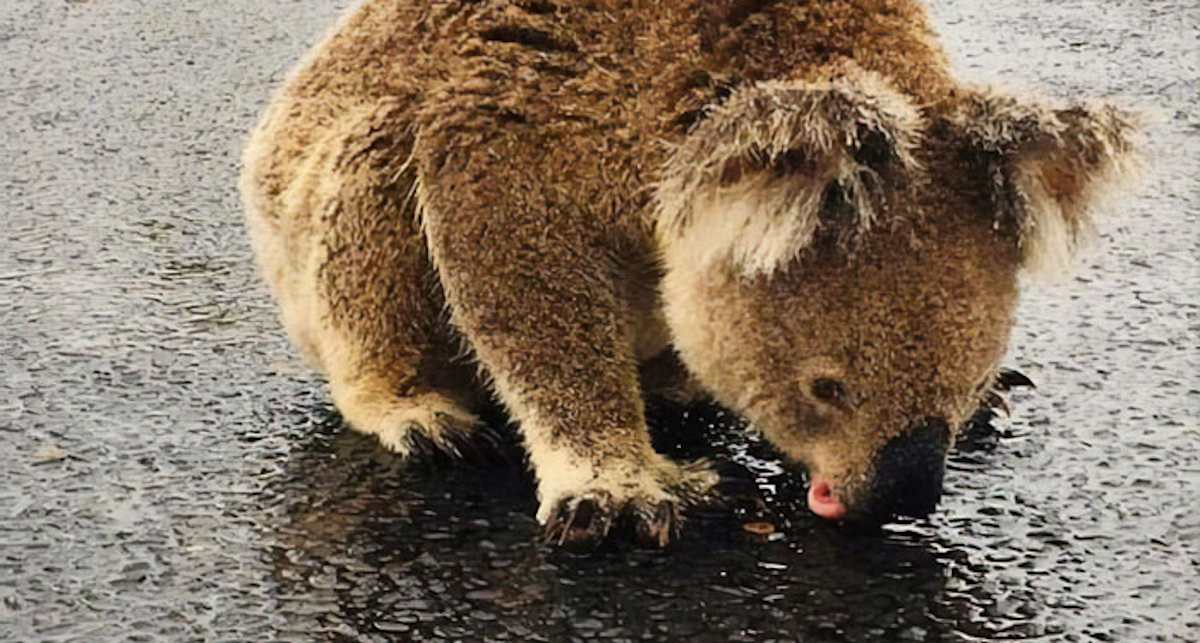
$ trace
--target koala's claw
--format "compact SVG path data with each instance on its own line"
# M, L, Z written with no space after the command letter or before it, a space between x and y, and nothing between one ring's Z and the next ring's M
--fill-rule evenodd
M639 506L633 511L634 527L634 532L638 542L644 546L649 547L664 548L672 541L678 539L682 530L683 518L679 505L674 501L664 500L651 507L644 505Z
M407 428L408 433L403 447L400 451L402 456L421 463L438 464L449 462L459 462L476 466L485 466L499 464L511 464L512 458L503 439L496 430L486 426L463 428L447 423L442 425L438 431L431 434L424 425L415 425Z
M639 496L619 501L607 492L591 490L580 496L569 496L558 501L544 527L544 539L546 543L578 549L591 549L603 542L616 526L622 533L631 534L639 545L649 548L664 548L680 537L684 520L684 509L697 502L700 498L684 498L673 496L658 498Z
M1013 369L1001 368L997 375L994 389L1004 392L1018 387L1037 388L1036 384L1028 377L1022 373Z
M607 493L592 492L583 496L565 498L560 502L545 527L545 542L552 544L587 549L597 546L604 540L611 529L615 515L612 499Z
M432 461L445 457L457 460L473 460L478 454L478 446L473 443L465 432L454 430L442 430L438 433L431 435L425 432L426 428L422 425L414 423L401 428L407 432L407 438L401 452L409 457L424 461Z
M683 522L683 517L679 502L675 500L663 500L656 502L646 499L632 500L622 507L617 505L606 492L590 492L583 496L566 498L561 501L545 526L545 543L582 550L593 549L604 541L619 519L623 526L628 524L637 542L643 546L651 548L663 548L679 537Z
M700 460L681 465L661 459L659 466L644 469L643 478L596 480L581 488L557 490L544 499L539 515L544 525L544 539L546 543L580 549L593 548L605 540L611 531L618 530L646 548L664 548L680 536L684 519L684 511L692 506L712 500L719 476L708 461Z

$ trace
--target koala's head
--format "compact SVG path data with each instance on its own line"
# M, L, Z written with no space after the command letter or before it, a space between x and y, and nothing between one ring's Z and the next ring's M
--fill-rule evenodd
M676 347L687 366L720 402L744 415L786 456L805 465L812 475L808 506L823 517L877 523L898 515L921 516L931 513L940 497L945 459L958 431L990 389L1013 327L1020 271L1053 272L1060 269L1090 229L1089 207L1129 162L1134 131L1128 115L1107 106L1053 109L985 91L967 93L921 111L874 75L851 69L834 78L817 82L767 82L743 88L707 114L671 153L658 186L657 232L666 267L662 296Z

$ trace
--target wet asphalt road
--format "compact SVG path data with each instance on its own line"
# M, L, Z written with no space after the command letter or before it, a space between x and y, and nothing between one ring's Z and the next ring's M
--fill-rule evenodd
M403 468L369 441L342 429L321 386L287 345L251 263L234 186L240 143L275 83L339 12L338 3L288 1L8 0L0 3L0 399L0 641L563 641L583 639L725 641L963 641L1005 639L1080 641L1185 641L1200 637L1200 225L1199 9L1189 0L1018 0L1002 3L937 0L933 8L962 75L1036 87L1061 98L1118 93L1155 107L1160 119L1148 135L1154 167L1142 191L1105 226L1103 247L1070 279L1028 293L1008 363L1028 373L1041 388L1014 396L1012 422L953 456L944 508L933 519L852 538L817 525L798 504L802 486L711 414L663 413L666 449L689 428L718 443L717 458L749 465L732 507L697 514L683 542L669 554L614 548L581 558L538 546L531 484L515 465ZM741 528L750 519L778 525L774 538L756 538Z

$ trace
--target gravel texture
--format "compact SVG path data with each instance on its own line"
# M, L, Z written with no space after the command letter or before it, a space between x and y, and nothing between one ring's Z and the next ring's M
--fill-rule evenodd
M0 641L769 641L1185 641L1200 633L1200 225L1200 112L1197 108L1200 8L1186 0L1017 0L1001 3L937 0L932 7L962 76L1030 87L1057 97L1123 95L1158 115L1147 136L1152 166L1144 186L1105 226L1103 244L1070 279L1029 290L1008 362L1035 379L1040 389L1013 395L1013 418L954 455L943 509L931 519L860 537L819 526L800 506L803 481L780 467L715 411L662 412L663 449L710 452L730 471L730 505L697 513L680 545L666 554L616 546L586 557L553 551L537 543L532 487L518 463L403 467L366 439L343 430L318 379L288 347L245 242L235 185L240 145L273 86L339 13L338 3L279 0L9 0L0 4L0 212ZM769 522L772 535L745 530L746 522Z

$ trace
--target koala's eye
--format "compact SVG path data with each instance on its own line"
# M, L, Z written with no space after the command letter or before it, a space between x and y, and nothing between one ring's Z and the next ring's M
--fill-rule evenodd
M833 405L845 408L852 406L850 398L847 392L842 384L836 380L825 378L819 378L814 381L811 388L812 395L816 398Z

